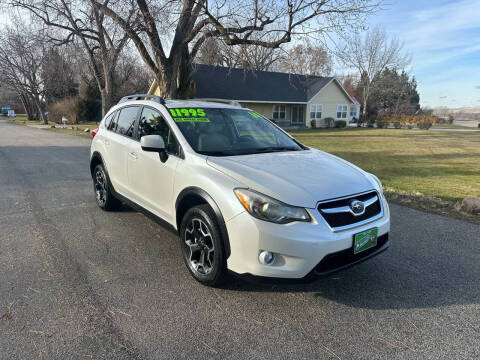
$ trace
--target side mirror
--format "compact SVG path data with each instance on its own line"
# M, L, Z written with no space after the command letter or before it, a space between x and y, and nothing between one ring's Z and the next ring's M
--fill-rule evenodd
M160 159L164 163L168 158L168 156L163 138L159 135L147 135L141 137L140 141L141 147L143 151L151 152L155 152L159 153Z

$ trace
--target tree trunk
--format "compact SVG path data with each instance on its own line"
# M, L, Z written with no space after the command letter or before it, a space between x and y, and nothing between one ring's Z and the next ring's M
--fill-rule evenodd
M362 117L361 115L362 120L357 123L359 124L362 122L367 122L367 105L369 94L370 84L366 83L368 84L364 84L363 90L362 103Z
M157 82L158 87L160 96L167 99L174 99L178 98L177 80L178 70L178 66L177 68L171 65L169 65L159 71L161 72L154 75Z
M107 71L105 71L105 81L103 89L100 89L102 101L102 118L103 118L112 106L115 105L113 99L114 101L113 86L113 72L111 69Z
M177 75L177 81L178 85L177 92L177 97L181 99L187 99L193 97L194 95L191 90L190 85L191 63L190 58L189 51L186 45L183 50L184 54L181 59L181 62L178 68Z
M110 108L114 105L113 102L113 96L110 89L110 91L107 91L109 90L105 88L101 90L102 110L102 118L103 118Z
M35 105L37 109L39 115L39 119L43 122L44 125L48 125L48 120L42 108L40 100L37 96L34 100L35 101Z
M19 96L21 100L23 106L25 110L27 116L27 120L31 121L32 119L33 121L33 117L31 105L28 98L25 94L20 94Z

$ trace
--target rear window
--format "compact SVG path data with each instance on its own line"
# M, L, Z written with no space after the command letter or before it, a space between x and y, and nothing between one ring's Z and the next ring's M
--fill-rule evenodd
M111 129L110 126L112 124L112 120L114 119L116 113L115 111L110 114L110 115L105 118L104 122L105 128L110 129Z

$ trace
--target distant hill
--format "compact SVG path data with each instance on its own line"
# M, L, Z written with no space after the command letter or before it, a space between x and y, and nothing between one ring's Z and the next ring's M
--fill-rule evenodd
M433 110L434 115L445 118L451 115L457 120L465 120L480 121L480 107L474 107L452 108L452 109L444 107L440 107Z

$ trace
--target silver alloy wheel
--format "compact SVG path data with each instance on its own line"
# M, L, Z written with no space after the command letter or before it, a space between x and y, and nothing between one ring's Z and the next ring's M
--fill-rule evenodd
M95 189L96 197L97 201L100 206L104 206L106 202L107 193L106 182L106 177L104 171L100 168L96 170L95 177Z
M189 223L185 231L185 236L184 240L190 251L190 255L189 259L192 270L202 275L206 275L210 273L214 266L214 245L212 236L208 227L204 221L199 218L192 218Z

